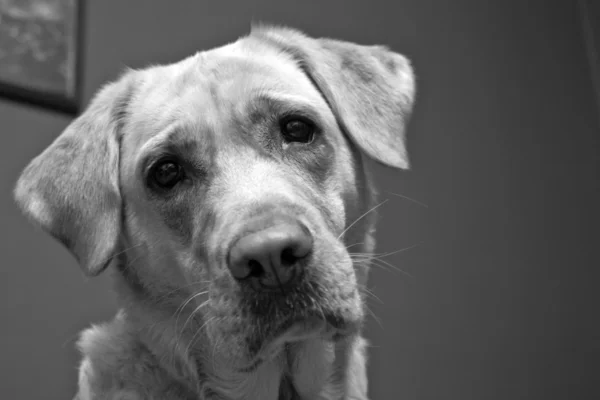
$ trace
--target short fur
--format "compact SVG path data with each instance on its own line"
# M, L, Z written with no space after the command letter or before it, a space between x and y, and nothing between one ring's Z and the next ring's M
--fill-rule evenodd
M313 39L293 29L261 26L232 44L197 54L175 64L130 71L101 90L83 114L25 168L15 187L15 199L29 219L60 241L74 254L86 274L95 276L107 268L113 271L121 309L112 321L84 330L78 344L83 356L79 371L78 400L121 399L208 399L313 400L367 399L366 343L361 334L364 312L363 288L367 281L368 262L352 259L347 251L366 253L373 252L376 196L364 156L395 168L409 167L403 135L415 92L413 72L406 58L381 46L366 46L328 39ZM315 240L301 280L285 293L254 292L235 280L227 267L227 247L257 220L269 222L278 218L295 218L309 228ZM186 170L186 178L168 193L154 190L148 185L148 167L165 155L178 158ZM282 116L300 112L314 120L319 129L312 144L285 143L280 137L278 122Z

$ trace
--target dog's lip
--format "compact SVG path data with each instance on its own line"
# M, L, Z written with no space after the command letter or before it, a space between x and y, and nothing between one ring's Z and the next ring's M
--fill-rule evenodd
M274 329L272 334L268 335L265 342L266 347L273 341L280 341L288 343L302 340L306 338L315 336L330 337L337 333L348 331L348 326L353 324L334 316L326 314L319 315L315 313L309 313L308 315L295 318L291 318L282 322L279 326Z

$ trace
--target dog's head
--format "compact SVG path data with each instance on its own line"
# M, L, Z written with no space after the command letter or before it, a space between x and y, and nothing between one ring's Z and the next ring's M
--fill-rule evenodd
M385 48L324 39L313 39L290 29L261 27L234 43L195 55L176 64L129 72L100 91L83 114L23 171L15 190L16 199L26 215L70 249L88 275L96 275L118 257L117 265L135 297L157 308L187 313L188 328L193 327L190 344L202 336L240 369L278 351L283 343L317 335L334 340L357 331L363 319L363 302L360 289L367 273L350 257L348 246L371 251L372 218L362 218L374 204L362 157L367 156L391 167L407 168L404 131L413 100L414 80L408 59Z

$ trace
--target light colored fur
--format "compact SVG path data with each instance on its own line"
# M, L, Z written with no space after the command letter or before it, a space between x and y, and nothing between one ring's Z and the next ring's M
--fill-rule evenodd
M198 54L174 64L128 72L101 90L84 113L23 171L14 191L17 202L32 221L58 239L73 253L86 273L93 276L108 268L112 273L122 309L112 321L85 329L77 345L84 356L79 369L78 400L120 399L331 400L367 398L366 343L360 334L364 313L362 290L367 280L368 262L352 259L347 250L364 254L373 252L376 196L368 166L369 158L393 167L408 168L403 134L415 91L412 70L405 57L380 46L366 46L328 39L314 39L288 28L255 27L251 34L225 46ZM305 316L274 336L268 336L286 316L264 302L265 315L252 314L252 297L241 289L224 266L225 247L256 213L266 212L273 216L293 215L310 228L316 239L306 274L307 295L293 294L299 302L287 310ZM185 153L196 175L173 197L151 195L144 181L144 164L170 145ZM278 109L307 110L318 122L321 136L312 147L275 148L268 116L282 112ZM337 327L325 315L335 316Z

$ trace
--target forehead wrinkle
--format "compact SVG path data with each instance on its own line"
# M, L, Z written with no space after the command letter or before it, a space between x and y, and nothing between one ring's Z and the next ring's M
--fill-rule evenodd
M321 110L315 102L308 101L305 96L298 95L291 93L283 93L270 90L264 90L257 93L249 102L249 109L256 112L263 108L278 114L298 113L317 120L321 120Z
M179 130L177 124L172 124L157 134L153 136L148 139L142 144L138 153L138 159L143 157L149 154L159 151L169 139L169 137L176 134Z
M193 153L195 157L199 157L203 159L211 155L209 149L212 142L213 130L205 127L203 124L191 124L185 127L180 123L175 123L156 135L147 140L142 146L139 151L138 158L143 158L147 155L160 152L166 149L174 148L183 153Z

